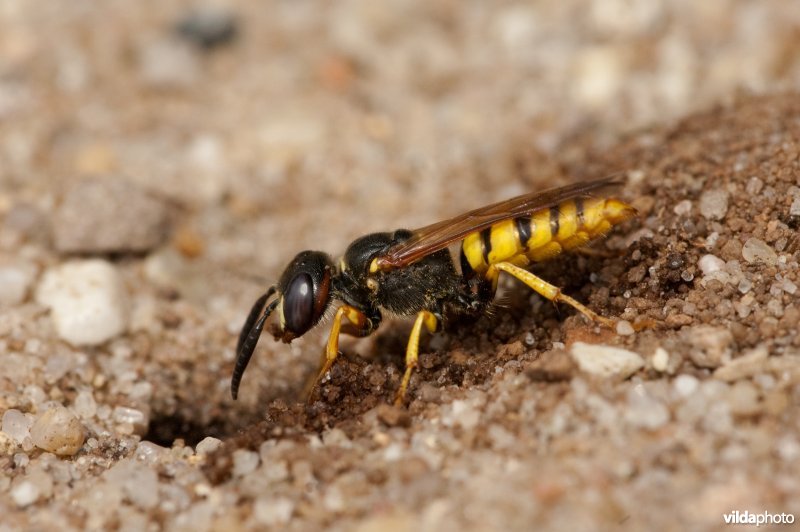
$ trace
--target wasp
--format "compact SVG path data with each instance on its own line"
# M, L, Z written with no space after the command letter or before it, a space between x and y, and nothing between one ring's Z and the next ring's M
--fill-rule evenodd
M501 272L512 276L549 300L568 304L593 321L612 328L615 322L596 313L527 269L532 264L552 259L564 251L579 248L636 214L635 209L619 199L597 196L598 191L622 183L613 177L523 195L470 211L459 216L412 231L402 229L365 235L352 242L338 261L320 251L301 251L288 265L276 283L257 299L245 322L238 339L236 360L231 383L231 395L236 400L241 379L269 316L276 311L280 322L272 330L276 339L288 343L304 334L320 322L329 309L336 308L320 371L309 390L309 398L337 359L340 333L365 338L379 327L384 313L415 317L405 353L405 371L395 398L395 404L403 404L411 376L418 363L420 337L425 327L430 333L437 332L451 320L464 316L476 316L486 311L494 298ZM458 268L448 248L458 242L460 247Z

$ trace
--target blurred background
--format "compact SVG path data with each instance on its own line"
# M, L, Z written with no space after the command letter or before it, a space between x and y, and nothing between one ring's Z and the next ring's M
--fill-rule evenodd
M205 256L272 275L288 259L287 249L323 248L335 253L355 236L373 229L417 225L526 190L557 173L553 167L570 156L570 145L588 140L601 148L621 134L704 108L739 91L776 91L800 85L800 13L794 1L719 0L715 2L639 0L506 2L371 0L331 2L286 1L154 2L95 1L47 2L2 0L0 10L0 213L22 199L42 211L51 210L71 183L87 177L122 178L171 202L189 233L203 240Z
M746 93L785 92L800 89L800 11L797 0L544 0L527 2L435 0L248 1L0 0L0 410L16 412L0 439L0 493L12 492L14 504L0 500L0 510L19 509L18 525L61 523L64 514L77 529L123 523L202 530L216 511L218 529L236 522L237 515L217 508L239 506L238 518L263 525L286 524L294 514L329 526L336 515L352 510L357 519L395 504L412 508L429 493L447 493L472 473L444 481L387 442L413 440L398 426L411 421L397 413L393 421L359 418L371 431L357 443L383 456L382 444L394 453L385 470L330 475L338 484L323 497L301 479L312 476L311 460L339 469L341 463L320 451L316 434L302 434L304 460L259 464L256 453L240 454L234 481L214 492L199 470L201 440L213 448L248 425L264 419L269 400L293 401L314 364L324 334L286 346L262 340L234 405L227 394L235 337L252 302L300 249L322 249L336 256L352 239L371 231L420 226L502 198L579 179L598 178L582 161L632 135L647 148L647 130ZM622 524L625 513L604 504L605 453L626 453L628 443L622 437L613 449L590 457L574 484L548 485L539 465L550 464L550 454L525 465L508 491L524 499L533 490L543 514L563 495L554 517L587 529L598 520ZM86 431L79 463L39 460L26 429L52 402L69 407ZM415 419L413 444L458 434L470 439L486 399L464 381L472 394ZM478 506L431 503L424 514L437 524L462 510L465 523L531 524L504 492ZM476 440L465 443L463 463L486 466L465 489L471 499L504 482L516 459L501 463ZM69 322L76 308L73 295L99 278L103 317L89 323ZM673 502L661 489L669 476L647 485L651 505L660 506L659 523L670 522ZM554 413L553 434L566 424L559 387L534 397ZM331 400L331 417L319 410L316 429L361 414ZM548 332L529 323L538 343L561 342L560 320ZM99 257L104 261L80 272L61 268L67 261ZM350 435L335 427L323 437L348 449ZM565 443L551 473L560 474L572 451ZM522 441L500 427L491 438L511 444ZM715 524L704 501L689 513ZM403 334L389 337L387 352L402 352ZM384 363L371 369L381 383L393 369ZM437 425L441 412L456 418L456 427ZM354 469L367 465L360 450L349 458ZM276 500L260 483L276 479L269 489L289 494ZM261 447L296 452L273 439ZM691 486L703 485L705 470L697 468ZM34 511L36 502L51 501L50 513ZM255 433L253 448L275 434ZM592 490L580 491L587 477L597 480ZM455 438L444 451L460 457ZM139 497L140 492L160 493L163 500ZM381 521L370 530L394 529ZM120 460L135 454L138 466ZM751 489L744 480L736 496Z

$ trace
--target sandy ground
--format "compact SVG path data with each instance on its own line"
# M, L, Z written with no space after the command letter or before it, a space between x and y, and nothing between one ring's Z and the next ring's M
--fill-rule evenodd
M72 2L61 5L9 0L0 4L0 492L0 530L88 529L155 530L335 529L339 530L720 529L731 511L800 515L800 338L800 236L800 14L793 2L577 1L522 3L440 2L231 2L202 7L185 2ZM387 321L372 339L343 341L343 353L312 405L303 403L302 387L316 369L326 327L288 346L262 339L235 403L228 394L235 339L252 302L300 249L340 253L352 239L371 231L415 227L523 192L613 174L628 181L617 193L639 209L641 217L621 225L590 254L564 256L535 270L605 315L655 326L636 332L603 330L507 281L501 306L491 315L425 341L406 410L388 406L400 380L409 322Z

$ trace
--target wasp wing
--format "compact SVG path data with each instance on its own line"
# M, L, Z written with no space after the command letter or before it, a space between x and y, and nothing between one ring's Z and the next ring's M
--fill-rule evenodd
M623 184L620 179L613 177L603 179L573 184L540 192L533 192L476 209L450 219L435 223L413 231L410 238L391 247L382 255L377 258L377 267L381 270L389 270L406 266L430 254L445 248L454 242L462 240L468 235L482 230L504 220L527 216L537 211L555 206L567 200L589 195L593 192L611 186Z

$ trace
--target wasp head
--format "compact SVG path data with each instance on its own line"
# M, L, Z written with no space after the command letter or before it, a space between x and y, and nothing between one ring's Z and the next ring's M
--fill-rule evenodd
M277 308L280 323L274 326L272 332L275 338L288 343L304 334L321 320L330 302L332 262L329 256L321 252L302 251L287 266L276 285L272 287L256 301L247 318L240 334L237 346L237 357L231 383L231 395L236 399L241 378L248 364L262 331L267 318Z

